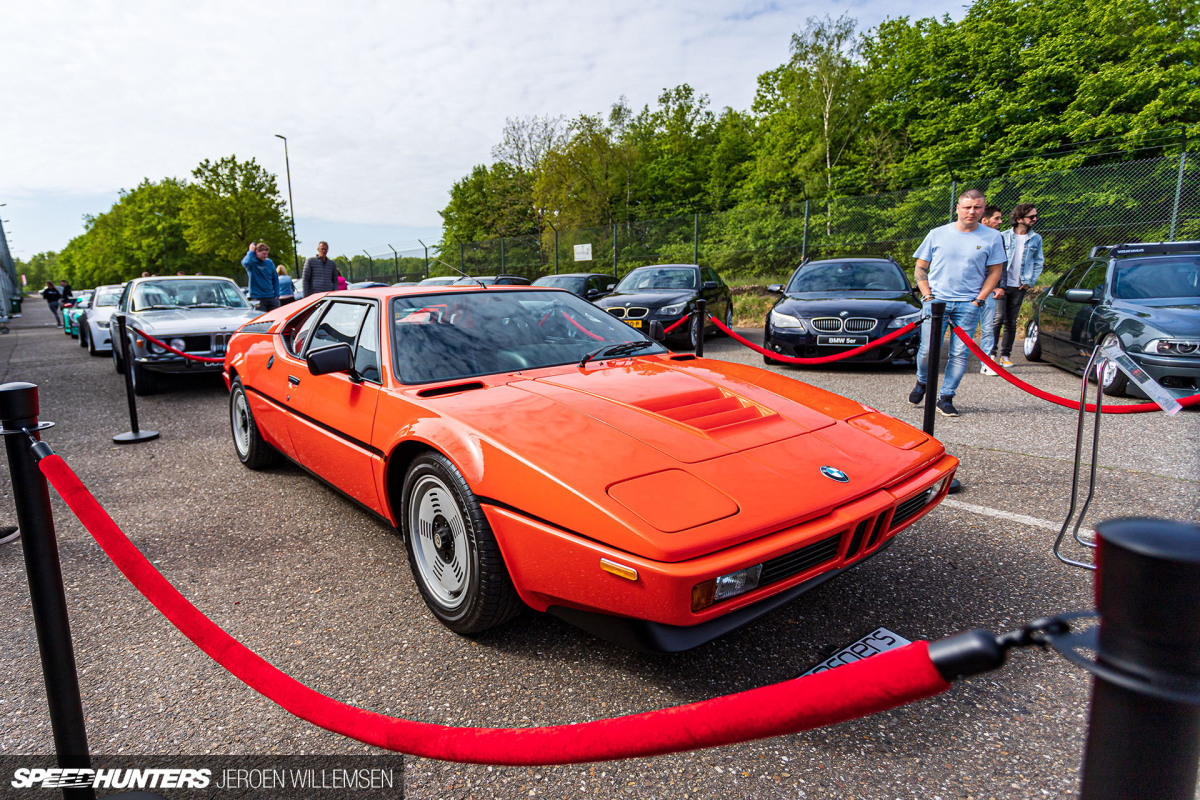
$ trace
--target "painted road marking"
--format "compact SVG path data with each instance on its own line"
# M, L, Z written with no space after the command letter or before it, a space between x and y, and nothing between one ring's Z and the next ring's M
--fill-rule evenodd
M1061 530L1062 524L1024 515L967 503L953 499L947 498L942 501L941 505L959 509L972 513L1006 520L1028 526L1052 531L1056 533ZM1090 538L1094 538L1094 530L1080 527L1080 535Z

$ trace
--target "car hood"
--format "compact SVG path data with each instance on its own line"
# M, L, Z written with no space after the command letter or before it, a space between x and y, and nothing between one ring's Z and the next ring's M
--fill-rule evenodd
M118 308L115 306L101 306L87 309L87 315L90 321L98 322L107 321Z
M1172 336L1184 338L1192 338L1200 336L1200 304L1193 304L1184 303L1176 299L1148 299L1136 301L1124 300L1116 300L1111 304L1113 309L1137 318L1141 322Z
M129 324L154 335L158 332L174 334L206 333L221 331L232 332L245 322L259 315L259 311L252 309L214 308L198 308L194 309L177 309L149 310L128 315Z
M788 294L776 303L775 310L789 315L806 317L827 316L837 316L842 310L854 315L865 315L880 318L891 318L920 311L921 307L908 292L862 292Z
M801 523L884 488L926 467L945 453L940 444L914 428L864 406L794 380L747 366L700 360L677 363L669 356L652 356L510 380L506 385L439 399L438 405L499 451L482 457L490 468L481 475L480 495L503 497L505 504L540 520L648 558L671 561L695 557ZM823 476L821 467L832 467L850 476L845 484Z
M692 300L697 295L694 290L681 291L672 289L652 290L634 292L614 292L597 301L596 305L602 308L621 307L635 307L658 308Z

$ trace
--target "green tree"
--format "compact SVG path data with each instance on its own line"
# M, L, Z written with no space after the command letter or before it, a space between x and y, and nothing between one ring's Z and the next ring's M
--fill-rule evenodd
M240 262L250 242L267 242L278 261L293 268L294 249L284 202L278 188L275 175L258 165L254 159L240 161L233 155L215 161L203 160L192 173L195 180L190 186L181 211L184 235L190 251L210 258L210 270L216 274L241 275Z

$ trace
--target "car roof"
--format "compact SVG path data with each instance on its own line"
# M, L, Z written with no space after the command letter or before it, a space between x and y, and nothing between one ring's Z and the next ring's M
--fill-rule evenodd
M382 298L413 295L483 292L489 293L530 291L543 292L565 292L560 288L556 287L525 285L481 285L473 284L438 285L382 286L353 290L349 289L326 293L328 297L335 299L344 297L371 298Z
M1180 241L1178 242L1154 242L1126 243L1111 245L1098 245L1092 248L1090 254L1091 258L1106 256L1112 258L1134 257L1150 255L1164 255L1200 253L1200 241Z

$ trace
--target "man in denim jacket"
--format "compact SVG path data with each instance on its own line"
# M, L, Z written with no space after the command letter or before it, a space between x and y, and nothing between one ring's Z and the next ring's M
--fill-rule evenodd
M1043 241L1041 235L1033 231L1038 219L1038 210L1033 204L1021 203L1015 206L1010 217L1012 227L1001 234L1008 260L1002 281L1005 296L998 301L994 328L995 340L998 344L999 355L998 364L1007 367L1012 367L1011 354L1020 307L1029 288L1036 284L1044 266Z

